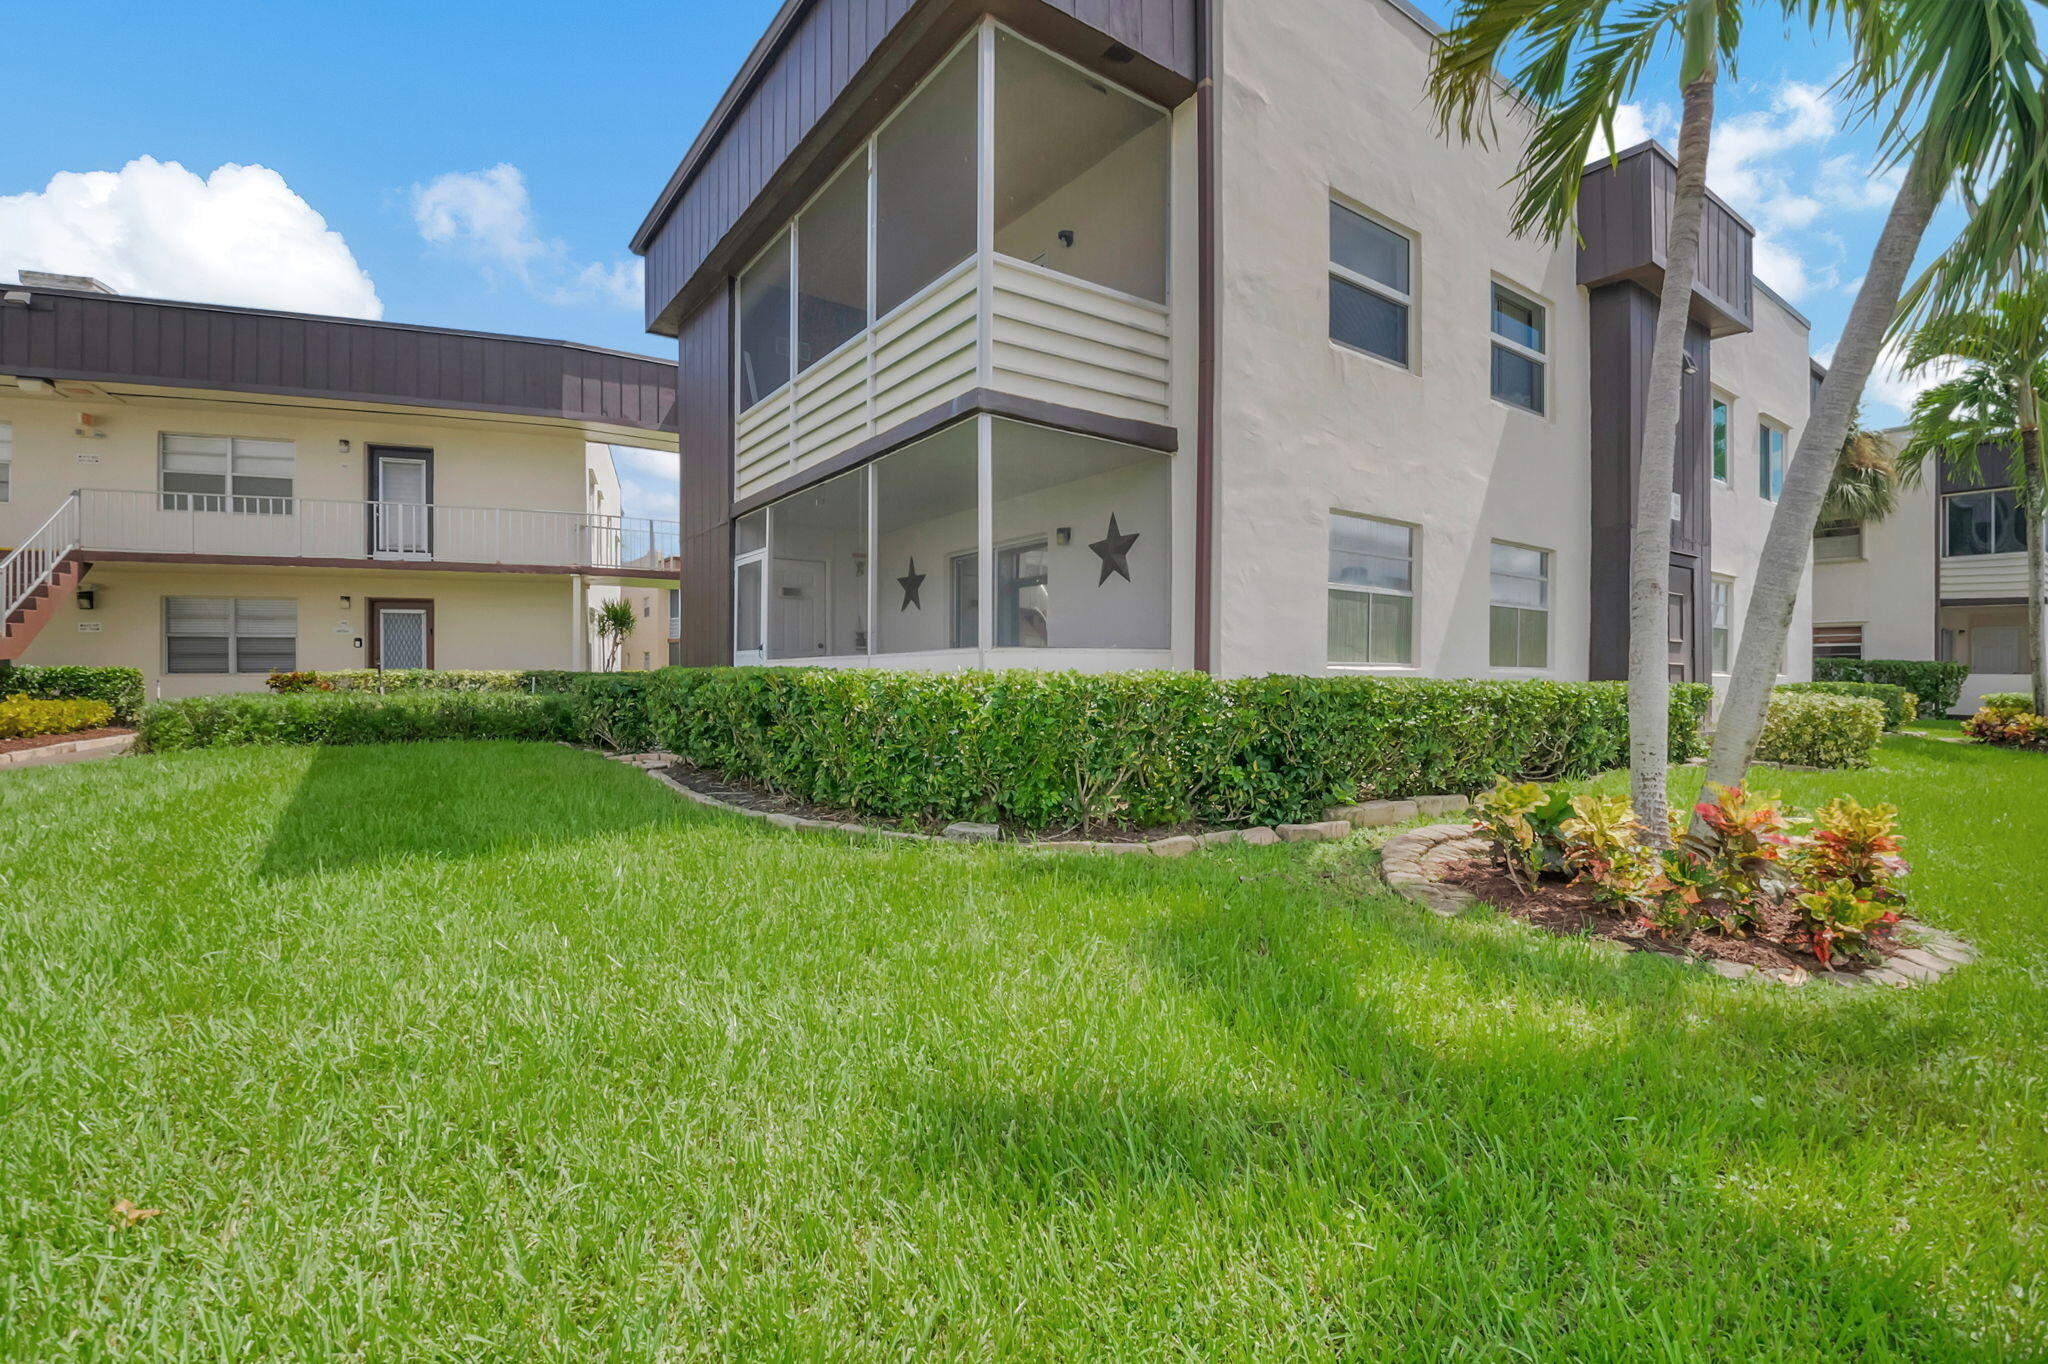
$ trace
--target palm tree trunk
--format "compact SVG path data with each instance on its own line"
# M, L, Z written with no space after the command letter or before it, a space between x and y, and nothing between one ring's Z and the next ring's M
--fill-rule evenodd
M1893 320L1908 271L1940 197L1941 185L1928 185L1929 166L1917 155L1900 187L1790 467L1760 557L1727 694L1717 724L1705 774L1707 781L1731 786L1742 780L1751 764L1780 668L1802 578L1811 554L1813 532L1849 423ZM1711 837L1697 820L1691 836Z
M1631 551L1628 694L1632 804L1647 839L1656 846L1668 846L1668 787L1670 694L1668 624L1673 489L1683 381L1682 362L1696 272L1716 83L1716 64L1708 59L1700 75L1685 86L1674 203L1647 387Z
M2043 503L2041 439L2031 381L2022 379L2020 399L2020 438L2025 482L2028 585L2027 631L2033 714L2048 714L2048 638L2044 638L2044 572L2044 553L2041 510Z

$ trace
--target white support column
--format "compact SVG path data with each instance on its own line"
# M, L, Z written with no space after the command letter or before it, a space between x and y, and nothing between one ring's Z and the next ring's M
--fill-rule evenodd
M976 417L978 461L978 488L977 501L978 523L978 647L981 653L980 666L988 666L987 655L994 645L995 572L993 486L993 418L985 412Z
M996 30L993 19L984 19L978 37L977 173L976 178L977 208L977 387L989 388L993 381L992 326L994 292L993 271L995 223L995 120Z
M577 574L571 576L571 623L572 627L570 669L578 672L589 671L589 624L586 606L586 590L583 575Z
M866 516L865 539L866 563L865 586L865 617L866 653L870 658L876 653L879 622L879 525L876 493L879 480L876 475L877 461L871 461L859 471L864 481Z

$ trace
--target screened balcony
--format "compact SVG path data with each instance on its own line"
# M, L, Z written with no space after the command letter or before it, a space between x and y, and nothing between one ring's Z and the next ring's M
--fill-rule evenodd
M734 496L743 498L968 391L985 388L1119 418L1169 425L1168 262L1170 179L1169 114L990 22L971 35L930 75L739 277Z
M1118 667L1167 666L1170 661L1172 593L1170 455L1025 424L985 417L964 421L859 468L811 486L741 518L735 529L736 662L886 663L892 666L1075 665L1080 655L1117 651Z

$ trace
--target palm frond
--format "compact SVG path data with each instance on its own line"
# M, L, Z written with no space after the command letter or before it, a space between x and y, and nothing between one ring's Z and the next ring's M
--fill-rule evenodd
M1450 26L1439 37L1427 88L1441 132L1490 145L1498 140L1503 108L1528 137L1514 176L1514 231L1558 240L1575 231L1580 182L1599 137L1612 141L1615 110L1634 94L1648 66L1672 44L1685 42L1687 17L1710 7L1713 58L1732 67L1740 34L1741 5L1735 0L1522 0L1461 0ZM1518 63L1505 75L1513 93L1502 88L1503 68L1511 53Z

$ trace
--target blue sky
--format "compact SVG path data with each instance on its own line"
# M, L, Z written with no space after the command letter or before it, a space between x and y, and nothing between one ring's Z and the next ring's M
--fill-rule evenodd
M776 7L774 0L607 0L603 5L366 0L345 7L260 3L115 4L83 1L38 10L33 39L7 71L13 135L0 140L0 279L23 267L98 274L122 290L547 336L664 355L668 343L642 333L630 234ZM1869 177L1872 137L1847 129L1827 88L1845 57L1841 43L1790 32L1760 9L1748 28L1736 79L1723 84L1712 183L1759 228L1758 273L1812 318L1815 353L1828 354L1889 201L1889 182ZM652 456L622 455L630 507L648 514L673 514L672 463ZM1669 66L1652 73L1620 136L1647 131L1675 142L1676 76ZM1894 421L1911 388L1881 374L1867 404L1872 419ZM1941 241L1955 226L1949 209L1929 237ZM1420 0L1424 11L1445 18L1450 0Z

